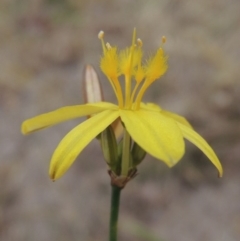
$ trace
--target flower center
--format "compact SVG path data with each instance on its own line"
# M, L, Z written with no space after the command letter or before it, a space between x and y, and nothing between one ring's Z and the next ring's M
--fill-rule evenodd
M161 46L166 42L166 38L162 36L162 43L160 47L154 55L145 61L145 63L142 62L142 55L143 57L142 47L143 43L142 43L141 39L136 39L136 28L133 32L132 42L131 46L123 50L118 51L116 47L113 47L108 43L105 44L104 39L104 32L101 30L98 36L101 41L103 50L103 55L101 59L100 66L103 72L107 77L114 91L118 101L119 108L123 109L127 109L138 110L144 94L148 88L154 81L160 77L166 72L167 68L167 59ZM125 86L124 98L122 88L119 82L119 77L123 74L125 81ZM134 82L134 85L132 89L132 82Z

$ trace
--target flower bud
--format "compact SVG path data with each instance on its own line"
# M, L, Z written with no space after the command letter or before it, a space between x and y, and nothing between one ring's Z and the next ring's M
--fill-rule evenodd
M118 148L114 132L111 126L109 126L100 134L100 138L101 146L103 152L104 158L107 163L112 170L115 170L116 168L117 163L118 159Z
M83 82L83 86L84 102L87 103L95 103L104 101L102 88L97 74L93 67L91 65L87 65L84 70Z
M132 155L133 167L135 167L139 165L145 157L146 155L145 149L144 151L136 142L134 142L131 153Z

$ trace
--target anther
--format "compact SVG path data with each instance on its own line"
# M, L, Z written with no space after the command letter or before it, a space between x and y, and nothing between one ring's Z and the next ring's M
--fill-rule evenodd
M100 31L98 35L99 40L100 39L103 39L104 35L104 31Z
M142 47L143 45L143 43L141 39L139 37L137 40L138 47Z
M162 44L166 43L166 37L164 36L162 36Z
M112 48L110 44L111 43L106 43L106 48L109 50Z

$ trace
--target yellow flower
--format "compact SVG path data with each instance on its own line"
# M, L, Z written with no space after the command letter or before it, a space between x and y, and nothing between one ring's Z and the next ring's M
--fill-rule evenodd
M142 102L143 95L151 84L165 73L167 69L167 59L162 48L165 38L163 38L161 46L152 57L145 62L142 62L142 41L136 38L136 32L134 29L132 43L130 47L120 52L116 47L112 47L108 42L106 45L103 38L105 34L101 31L98 36L102 43L103 53L100 64L101 69L108 79L115 93L119 105L107 102L90 103L82 105L70 106L64 107L51 112L34 117L23 122L22 127L22 133L27 134L45 128L49 127L64 121L84 116L93 116L71 130L61 141L53 154L50 165L50 177L54 180L62 176L73 163L82 150L98 135L114 122L117 118L121 119L125 129L123 140L125 144L130 145L130 138L149 154L158 159L164 162L170 167L174 166L182 157L185 151L184 137L201 149L217 169L221 177L223 172L221 164L213 150L201 136L196 132L192 128L185 118L162 109L158 105ZM127 176L130 166L129 153L125 152L123 156L121 176ZM119 78L122 74L124 78L124 94L122 88L123 84L120 84Z

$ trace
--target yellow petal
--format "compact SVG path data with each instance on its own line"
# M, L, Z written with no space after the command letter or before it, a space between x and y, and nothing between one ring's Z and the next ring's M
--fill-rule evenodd
M22 133L24 134L28 134L41 129L46 128L65 121L76 118L97 113L105 110L109 108L113 108L114 105L110 103L109 102L109 106L108 103L101 102L93 105L83 105L69 106L61 108L51 112L36 116L23 122L21 129Z
M112 103L108 102L98 102L96 103L92 103L88 104L88 106L92 106L97 107L104 109L109 109L113 110L116 109L114 110L118 109L118 106Z
M193 129L193 128L189 122L183 117L174 113L164 110L162 110L161 113L162 114L167 117L171 118L177 122L178 122L192 129Z
M179 128L176 123L172 120L166 117L160 113L154 111L138 110L140 111L120 110L120 114L121 118L124 123L127 130L135 142L147 152L153 156L163 161L170 167L177 163L183 155L185 147L183 137Z
M152 111L160 111L163 115L172 119L176 121L176 122L180 122L181 124L185 125L190 128L192 128L192 127L188 121L182 116L176 114L172 112L170 112L160 108L161 107L153 103L146 103L148 104L141 103L141 108L146 109Z
M159 111L163 110L156 104L154 103L145 103L141 102L140 107L141 105L141 108L151 111L161 112Z
M59 144L54 153L51 160L49 174L53 180L57 179L63 175L68 169L72 164L81 151L88 145L91 140L92 140L116 119L120 116L118 111L106 110L90 118L73 129L65 136Z
M192 129L187 127L188 126L178 123L178 125L180 128L184 137L198 147L210 160L217 169L219 173L219 176L222 177L223 173L222 165L221 164L218 158L213 150L203 138L197 133Z
M116 119L112 124L112 127L117 138L121 136L123 132L123 129L120 118ZM107 102L100 102L98 103L91 103L91 106L100 106L106 108L106 109L117 110L120 108L114 104Z

